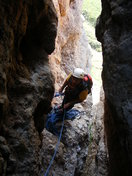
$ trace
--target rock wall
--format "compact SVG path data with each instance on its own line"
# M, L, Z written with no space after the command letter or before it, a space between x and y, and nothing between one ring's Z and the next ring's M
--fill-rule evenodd
M87 103L85 103L87 109L81 109L83 108L78 105L78 109L80 107L80 112L81 110L85 111L84 110L87 112L81 114L73 120L65 120L64 127L60 144L55 158L53 162L52 166L48 172L50 176L54 175L55 176L64 176L62 175L69 176L80 176L84 171L83 172L84 164L85 164L88 152L89 138L89 133L88 128L89 122L91 118L91 107L92 105L90 100L87 105ZM46 171L49 165L54 153L58 141L58 137L49 132L45 129L43 132L43 140L41 154L43 157L44 174ZM62 122L56 125L60 128L59 129L61 128L62 124Z
M132 173L132 59L131 61L132 53L132 4L131 0L113 1L102 0L102 12L100 17L98 20L96 28L96 32L98 40L102 43L103 55L103 70L102 74L103 82L103 86L105 93L105 114L104 118L105 126L105 130L107 139L107 143L109 154L109 176L130 176Z
M82 1L80 0L72 0L74 1L66 0L53 0L57 12L58 20L58 26L57 30L58 30L57 34L56 43L56 47L55 52L51 54L50 59L50 64L56 79L56 90L61 85L63 81L67 74L69 74L76 67L80 67L84 68L87 72L90 72L91 62L91 49L82 25L81 11L82 5Z
M97 104L93 105L91 114L91 118L89 122L89 140L88 153L86 161L83 170L83 174L80 176L108 176L108 155L106 143L104 135L104 125L103 121L104 113L104 93L103 89L101 89L100 94L100 100Z
M40 151L41 143L39 135L44 127L44 116L50 109L50 105L54 91L54 79L49 67L48 58L48 54L52 53L55 47L55 39L57 31L57 18L55 9L51 0L40 1L32 0L23 1L25 0L14 1L0 0L0 175L40 175L41 161Z
M41 137L41 133L44 127L44 122L46 114L50 111L52 98L54 93L54 85L55 81L53 75L55 76L57 83L62 84L62 80L74 67L79 66L86 69L86 71L90 71L90 48L84 32L82 32L82 19L80 18L82 1L78 0L54 0L54 6L51 0L40 1L34 0L20 0L16 2L12 0L8 2L0 0L0 175L26 175L39 175L42 170L47 168L49 162L49 157L53 152L54 147L56 143L56 137L44 130ZM91 96L89 96L89 101L82 104L85 106L87 114L81 116L73 122L66 122L67 127L64 131L62 142L60 146L57 158L51 173L63 175L80 175L84 172L83 169L86 159L88 151L89 137L88 129L89 119L91 116L91 109L92 103ZM48 60L48 55L50 55L50 60ZM56 41L56 49L54 52L55 46ZM84 108L81 105L80 109Z

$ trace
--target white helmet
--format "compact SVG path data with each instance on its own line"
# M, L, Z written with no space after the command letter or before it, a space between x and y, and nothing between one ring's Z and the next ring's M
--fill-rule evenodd
M84 78L84 74L85 74L84 70L80 68L75 68L72 75L77 78L79 78L83 79Z

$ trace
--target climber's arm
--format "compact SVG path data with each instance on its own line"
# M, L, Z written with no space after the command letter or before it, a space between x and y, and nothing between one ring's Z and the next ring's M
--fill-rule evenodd
M64 82L62 86L59 90L59 93L62 93L64 89L67 85L68 83L69 78L70 80L71 75L70 73Z

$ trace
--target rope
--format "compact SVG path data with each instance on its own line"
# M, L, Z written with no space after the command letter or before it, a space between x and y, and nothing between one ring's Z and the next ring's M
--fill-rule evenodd
M64 122L66 114L66 110L64 108L64 111L62 125L60 132L60 134L58 140L58 141L55 148L54 153L48 167L44 175L44 176L48 176L49 171L52 165L55 158L56 154L57 153L60 142L62 135L64 124ZM64 95L64 93L60 94L61 93L57 93L53 96L55 97ZM82 111L81 114L85 114L85 111Z
M64 125L64 121L66 112L64 109L63 121L62 122L62 126L60 132L60 133L57 144L56 145L54 153L48 167L44 175L44 176L48 176L49 171L53 163L55 157L58 150L58 149L62 135Z

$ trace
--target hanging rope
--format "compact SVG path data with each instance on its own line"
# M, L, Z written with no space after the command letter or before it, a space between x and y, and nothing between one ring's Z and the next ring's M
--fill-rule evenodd
M44 176L48 176L49 171L53 163L55 157L58 150L58 149L60 142L63 130L65 117L66 112L64 108L64 113L63 117L62 126L60 132L60 133L57 144L56 145L54 153L48 167L44 175Z
M64 125L64 121L66 117L66 111L67 110L63 109L64 113L63 116L62 125L58 139L58 141L55 148L54 153L51 160L50 161L49 165L44 175L44 176L48 176L49 172L55 158L56 154L57 153L60 142L62 135ZM63 94L57 93L53 96L55 97L65 95ZM83 115L87 112L84 111L78 113Z

